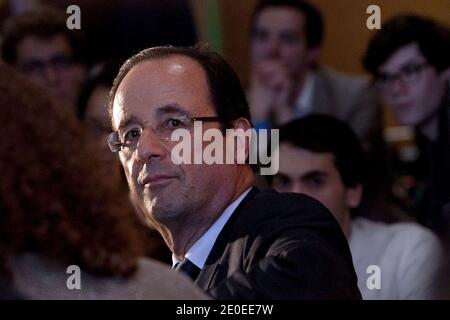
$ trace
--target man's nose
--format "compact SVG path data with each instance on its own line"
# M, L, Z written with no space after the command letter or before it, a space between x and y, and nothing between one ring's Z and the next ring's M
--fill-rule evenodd
M279 41L275 38L274 37L267 40L266 49L266 54L265 54L267 59L275 59L279 58L280 54L280 46Z
M164 158L167 154L168 151L159 137L157 137L153 131L153 130L146 128L142 131L139 141L137 145L137 159L142 162L146 163L153 159Z
M391 81L390 86L390 88L389 88L392 95L397 95L405 93L407 90L408 85L407 84L404 80L399 77L396 78Z
M43 70L43 75L46 81L49 83L53 84L58 82L58 75L56 70L51 66L46 66Z
M305 193L304 189L302 187L301 183L296 181L297 182L292 183L290 192L295 193Z

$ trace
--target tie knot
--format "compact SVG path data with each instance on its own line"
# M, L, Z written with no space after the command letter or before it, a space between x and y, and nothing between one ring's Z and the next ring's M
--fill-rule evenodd
M174 267L175 270L180 271L186 274L187 274L194 282L200 272L201 269L198 267L188 259L186 259L182 261L177 263Z

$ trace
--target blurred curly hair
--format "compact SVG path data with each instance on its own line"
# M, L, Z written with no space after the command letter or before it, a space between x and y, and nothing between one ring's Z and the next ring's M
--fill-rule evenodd
M8 66L0 63L0 173L0 265L0 269L7 273L6 256L25 251L35 252L51 259L78 264L91 272L109 275L126 275L132 273L136 266L139 244L135 230L127 196L108 182L108 173L102 170L101 162L96 157L95 148L86 137L74 114L50 102L45 96Z

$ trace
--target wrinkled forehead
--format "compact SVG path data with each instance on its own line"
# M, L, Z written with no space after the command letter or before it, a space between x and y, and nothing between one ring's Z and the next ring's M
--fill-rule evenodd
M154 59L142 62L132 68L123 79L118 88L112 104L112 125L116 129L125 118L132 117L146 121L155 118L163 109L167 110L169 106L174 106L188 115L211 115L215 113L211 100L205 71L196 61L188 57L177 55Z

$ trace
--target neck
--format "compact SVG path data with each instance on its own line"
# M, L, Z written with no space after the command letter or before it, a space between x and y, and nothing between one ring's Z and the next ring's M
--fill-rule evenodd
M227 190L222 190L215 195L212 199L208 199L208 203L194 212L189 213L184 215L189 221L185 219L178 219L171 224L160 225L156 227L163 237L166 243L172 252L178 259L183 260L185 255L198 239L200 239L222 214L228 206L232 203L246 190L253 185L255 179L253 173L248 165L243 165L242 168L237 170L235 176L236 178L234 187Z

